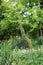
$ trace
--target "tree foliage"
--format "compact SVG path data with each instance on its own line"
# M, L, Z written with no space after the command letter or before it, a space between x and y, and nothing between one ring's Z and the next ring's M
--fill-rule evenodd
M31 35L30 33L33 33L31 34L35 33L36 30L36 34L34 35L37 35L37 30L43 28L43 23L42 25L43 21L43 7L41 10L40 7L41 5L40 4L41 0L34 0L36 1L32 0L23 0L25 1L21 0L1 0L0 4L1 2L0 7L0 40L2 36L2 39L6 34L7 36L14 35L21 35L20 29L19 26L18 21L21 21L21 25L22 23L24 30L25 28L25 33L27 33ZM19 18L20 18L20 19L19 20Z

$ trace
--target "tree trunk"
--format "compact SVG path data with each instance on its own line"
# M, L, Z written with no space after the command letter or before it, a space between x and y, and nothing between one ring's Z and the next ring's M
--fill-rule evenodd
M19 23L19 27L21 32L22 37L24 37L28 44L31 49L33 48L32 44L31 39L29 39L25 33L24 29L21 23L21 22L21 21L17 23Z

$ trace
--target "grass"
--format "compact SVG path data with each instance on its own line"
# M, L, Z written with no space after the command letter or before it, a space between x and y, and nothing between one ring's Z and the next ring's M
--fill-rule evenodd
M18 49L17 47L13 48L11 47L13 46L11 42L11 40L7 41L9 42L6 41L1 43L0 46L0 65L43 65L43 50L41 51L40 52L37 48L36 50L38 51L32 52L28 49Z

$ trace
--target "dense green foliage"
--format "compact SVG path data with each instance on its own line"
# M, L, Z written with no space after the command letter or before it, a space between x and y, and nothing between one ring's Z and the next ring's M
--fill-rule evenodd
M12 47L11 40L7 41L9 42L5 41L7 42L2 42L0 45L0 65L43 65L43 50L42 52L38 51L38 48L37 51L33 52L25 52L25 50L22 52L23 49L21 49L21 50L16 47L15 49L13 48L12 50Z
M0 0L0 65L43 65L43 47L41 50L41 44L43 44L43 7L42 9L43 5L43 4L39 4L42 2L43 2L42 0ZM35 51L33 53L33 49L37 51Z
M23 26L25 30L25 33L33 37L34 38L36 38L38 35L39 33L38 32L39 28L40 30L43 26L42 22L43 24L43 9L40 9L41 4L40 6L40 4L41 0L33 0L35 1L31 0L23 0L25 1L21 0L11 0L5 1L7 0L0 0L3 2L0 2L1 3L0 6L0 16L1 14L0 19L0 39L5 38L5 39L10 37L11 36L21 35L19 27L19 25L18 21L21 21L21 23ZM30 33L31 33L31 34L30 35Z

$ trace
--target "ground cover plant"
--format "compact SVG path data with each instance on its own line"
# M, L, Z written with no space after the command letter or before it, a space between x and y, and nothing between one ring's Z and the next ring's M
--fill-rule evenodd
M14 48L12 48L12 42L11 44L12 41L11 40L4 42L3 41L0 45L0 65L43 65L43 50L41 50L39 46L39 51L37 47L37 49L35 47L34 50L37 50L35 51L33 53L33 51L28 48L29 49L21 49L23 48L20 49L16 47ZM41 48L43 49L43 47Z

